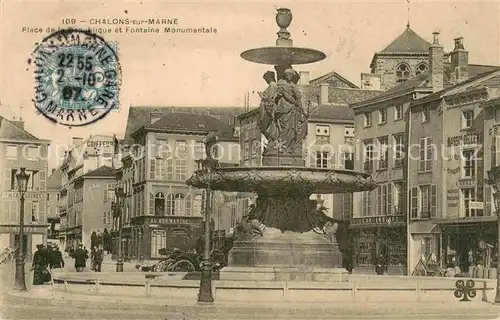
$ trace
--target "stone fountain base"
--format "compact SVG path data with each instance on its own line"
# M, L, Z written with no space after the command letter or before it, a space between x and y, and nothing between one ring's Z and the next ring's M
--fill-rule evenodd
M342 268L342 257L337 245L324 237L312 231L304 233L288 232L282 233L278 230L269 228L263 237L253 241L236 241L229 253L229 266L220 271L220 280L256 280L295 281L347 281L347 270Z

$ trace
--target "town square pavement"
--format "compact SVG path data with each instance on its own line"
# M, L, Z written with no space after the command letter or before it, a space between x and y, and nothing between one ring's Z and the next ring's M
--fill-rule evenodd
M12 291L15 266L11 264L0 265L1 284L0 293L0 319L170 319L174 320L231 319L388 319L500 319L500 307L478 301L463 303L444 304L438 303L360 303L316 304L310 303L290 304L282 303L278 304L232 303L218 301L209 306L199 305L194 301L181 301L177 303L167 303L149 298L120 298L105 296L87 296L65 293L58 293L64 295L63 299L55 299L50 285L38 286L32 286L32 272L27 273L27 281L28 291L20 293ZM103 265L103 272L113 272L115 266L111 263L107 263ZM125 271L135 270L133 264L124 264ZM68 258L66 271L73 271L71 262ZM30 270L28 264L25 270Z

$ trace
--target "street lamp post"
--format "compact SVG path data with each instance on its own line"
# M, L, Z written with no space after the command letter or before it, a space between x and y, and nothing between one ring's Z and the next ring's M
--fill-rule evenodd
M199 291L198 298L198 302L205 303L212 303L214 300L212 292L211 277L211 272L212 268L210 260L210 213L211 207L210 203L212 199L211 193L210 178L206 192L205 211L204 238L204 251L202 263L200 286ZM203 170L207 171L210 176L213 168L213 165L209 159L205 160L200 160L200 162L203 166Z
M114 214L118 219L118 253L116 267L116 272L123 272L122 238L122 211L123 203L125 196L125 194L122 187L116 187L115 192L116 198L116 202L113 209Z
M27 182L30 176L31 175L25 173L25 168L20 168L20 172L16 174L16 178L18 183L18 188L20 195L20 204L19 227L19 246L17 255L16 259L15 282L14 290L25 291L27 290L26 286L25 275L25 263L24 258L25 254L24 241L24 210L25 194L27 186Z
M498 238L497 249L497 280L495 300L494 299L495 304L500 304L500 166L494 166L487 172L489 184L493 187L494 194L493 195L495 203L495 209L497 217L497 229L498 235L497 233Z

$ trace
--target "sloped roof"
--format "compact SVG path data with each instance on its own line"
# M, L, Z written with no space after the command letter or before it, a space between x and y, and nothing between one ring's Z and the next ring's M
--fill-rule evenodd
M429 49L430 43L424 39L415 32L408 26L404 31L404 32L391 42L388 46L383 49L380 53L427 53Z
M309 120L310 122L329 120L337 120L350 121L354 122L354 110L347 106L337 106L325 105L321 105L315 109L311 114Z
M351 88L359 88L359 87L336 72L332 71L330 72L312 80L311 79L309 83L312 85L318 85L332 78L336 78L346 84Z
M479 75L500 69L500 66L483 65L475 64L469 64L468 67L468 77L470 78L475 77ZM453 74L454 70L452 70L451 65L450 63L445 63L444 68L444 82L446 87L450 86L451 79Z
M429 71L428 71L399 84L392 88L385 91L378 95L366 100L361 100L354 104L361 103L361 105L369 104L390 96L396 95L400 93L407 92L414 90L418 88L427 88L432 89L430 80L430 76L431 76ZM356 105L352 106L356 108Z
M414 101L413 104L418 104L422 103L426 101L431 101L435 99L439 99L445 95L447 93L452 90L468 84L481 78L486 77L500 70L500 69L495 69L497 70L492 70L488 72L483 73L470 77L466 80L449 87L445 88L442 90L433 93Z
M152 124L146 126L147 128L164 129L171 129L201 131L218 131L226 126L226 125L214 117L210 115L199 114L185 113L179 113L175 113L167 114L157 121Z
M369 90L346 88L338 88L329 86L329 95L328 99L329 104L342 105L349 105L357 102L367 100L379 95L384 91L374 90ZM320 87L315 85L308 85L305 90L307 90L309 95L318 97L319 100L320 91Z
M130 107L127 122L125 135L124 139L126 143L132 141L131 135L141 127L150 124L150 114L154 113L158 113L162 115L172 114L177 112L197 114L204 114L208 112L213 116L217 118L222 122L228 124L232 118L245 112L244 108L240 107L169 107L135 106Z
M47 178L46 187L47 190L58 190L61 188L62 184L61 182L62 178L62 172L61 167L59 167Z
M116 177L116 174L115 169L105 165L102 166L96 169L90 171L83 175L85 177Z
M20 140L36 142L41 142L41 140L25 130L20 128L10 121L1 116L0 117L0 139L11 140Z
M226 127L220 130L215 134L217 137L219 141L239 141L239 137L234 135L234 130L232 127L228 126L226 126Z

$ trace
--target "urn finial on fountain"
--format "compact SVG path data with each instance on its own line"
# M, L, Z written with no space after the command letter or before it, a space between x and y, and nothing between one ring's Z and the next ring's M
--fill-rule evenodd
M291 22L293 17L290 9L284 8L278 8L276 15L276 22L280 29L277 33L278 37L276 41L276 46L293 46L293 42L290 38L290 32L288 32L286 28L288 28Z

